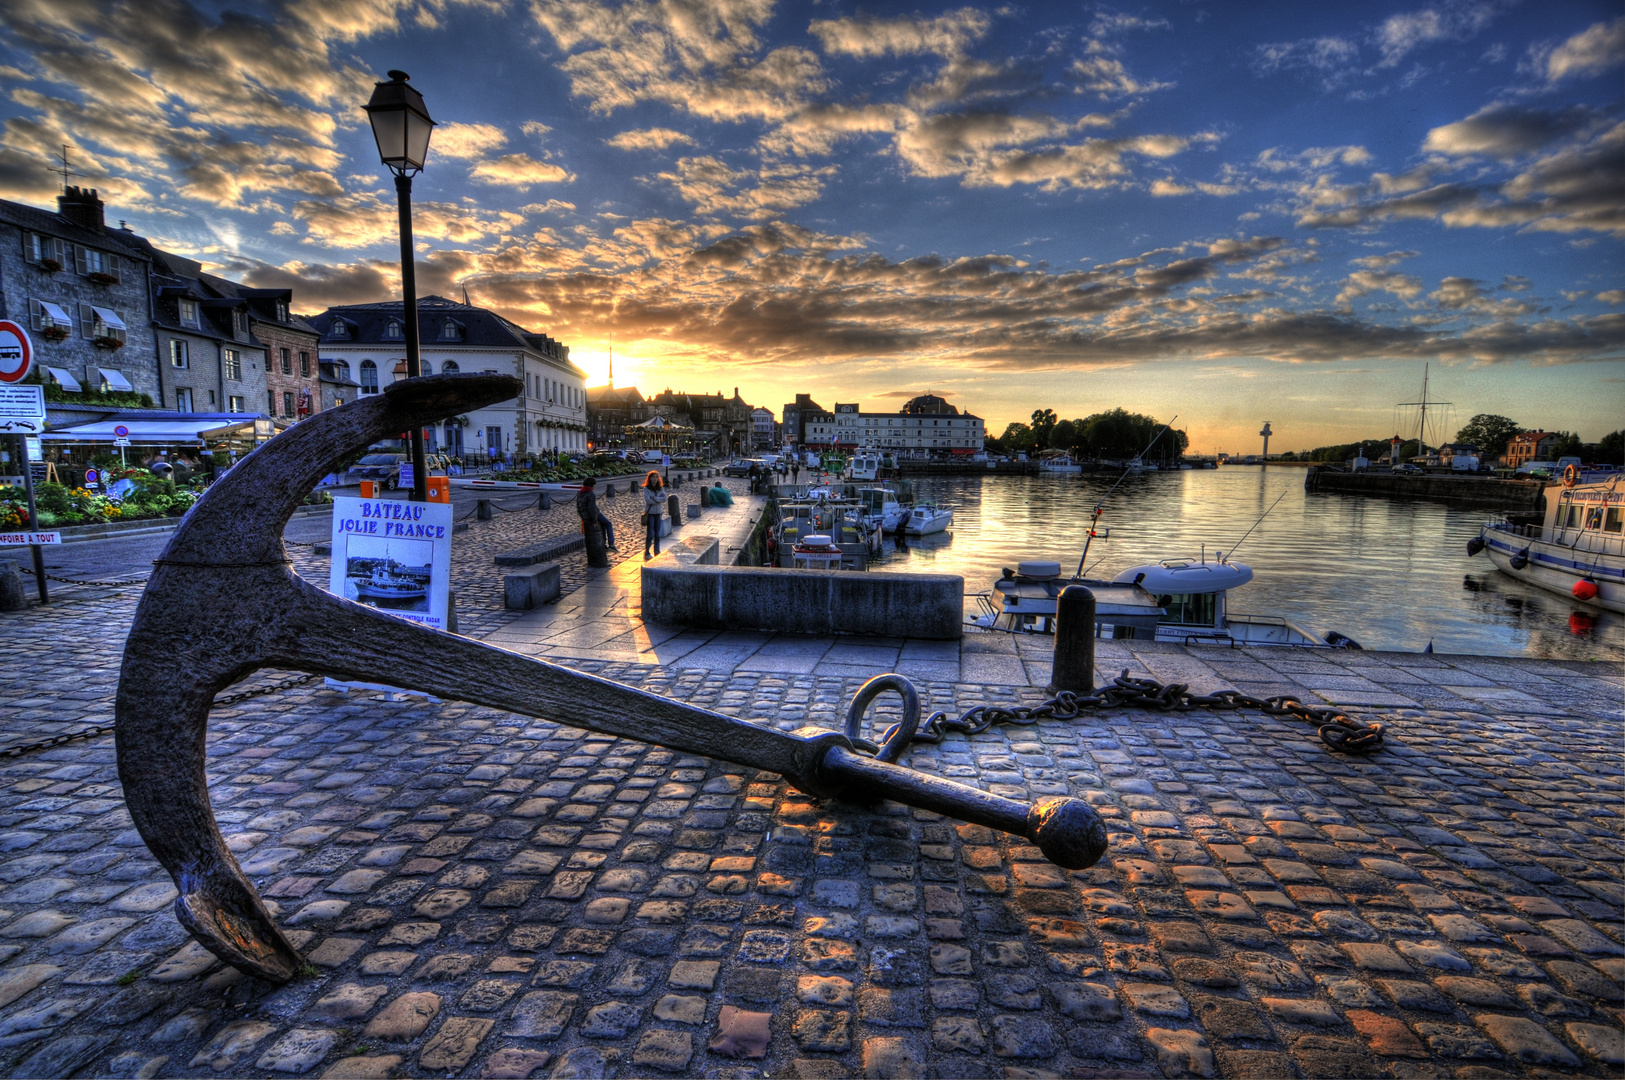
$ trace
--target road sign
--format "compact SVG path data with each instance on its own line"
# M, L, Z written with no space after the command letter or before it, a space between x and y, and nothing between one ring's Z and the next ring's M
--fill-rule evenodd
M7 320L0 320L0 384L20 383L29 371L33 356L31 342L25 329L17 323Z
M113 444L117 447L127 447L131 445L131 440L126 437L116 437Z
M47 531L43 532L23 531L0 533L0 546L19 545L53 545L62 543L62 534L58 531Z
M38 435L44 430L46 415L43 386L35 384L15 384L0 382L0 433L9 434Z
M114 436L119 439L128 439L130 433L129 428L125 425L114 425L113 432Z

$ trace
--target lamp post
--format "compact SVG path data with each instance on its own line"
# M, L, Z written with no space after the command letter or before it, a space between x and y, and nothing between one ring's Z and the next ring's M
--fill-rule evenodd
M411 177L424 168L433 122L420 93L408 85L408 74L398 70L387 71L390 81L377 83L369 103L365 106L382 161L394 173L398 199L407 377L414 378L422 374L415 285L415 266L411 222ZM422 427L417 426L410 433L413 468L413 500L427 501L427 465Z

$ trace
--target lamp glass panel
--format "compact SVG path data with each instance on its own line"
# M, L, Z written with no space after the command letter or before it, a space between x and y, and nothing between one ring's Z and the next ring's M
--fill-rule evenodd
M406 158L407 109L401 108L389 109L375 109L368 114L375 136L381 160L385 163L393 165L403 163Z
M405 153L409 165L421 169L426 161L433 122L408 109L404 114L404 135Z

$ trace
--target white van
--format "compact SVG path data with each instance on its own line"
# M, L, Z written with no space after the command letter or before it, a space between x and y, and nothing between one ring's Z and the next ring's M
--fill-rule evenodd
M659 465L663 463L664 457L664 452L657 450L646 450L642 452L641 459L643 463L648 464Z

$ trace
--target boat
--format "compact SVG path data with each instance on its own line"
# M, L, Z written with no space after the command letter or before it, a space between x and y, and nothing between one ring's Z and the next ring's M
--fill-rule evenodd
M951 525L953 518L953 511L937 508L933 503L915 503L902 525L902 531L910 535L925 535L944 531Z
M389 560L383 564L374 566L369 576L355 581L355 588L358 598L385 600L412 600L426 597L430 571L428 567L415 570Z
M1517 524L1504 519L1482 526L1479 535L1467 543L1469 557L1483 550L1500 571L1527 583L1587 605L1625 614L1625 501L1619 474L1596 483L1579 483L1577 474L1568 474L1563 485L1546 488L1546 513L1540 526Z
M1075 463L1071 457L1063 452L1047 453L1039 459L1039 475L1064 475L1081 473L1081 466Z
M860 488L857 492L863 515L871 528L886 533L894 532L902 523L910 509L898 500L896 491L885 487Z
M1160 641L1191 645L1276 646L1359 649L1359 643L1336 631L1319 638L1303 626L1280 616L1242 614L1228 610L1228 592L1253 580L1252 568L1222 559L1213 561L1171 560L1129 568L1111 579L1061 578L1059 562L1022 562L1013 573L1007 567L982 604L983 614L975 622L982 627L1052 634L1060 590L1071 585L1084 585L1096 596L1096 636Z

